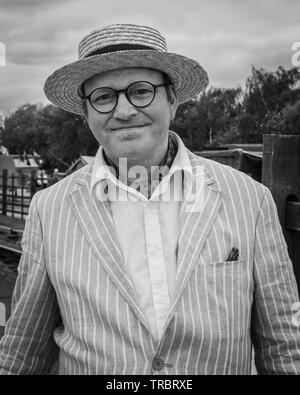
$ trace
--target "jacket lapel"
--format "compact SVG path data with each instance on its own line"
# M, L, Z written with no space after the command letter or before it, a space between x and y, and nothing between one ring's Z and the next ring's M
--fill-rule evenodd
M193 172L193 177L192 184L202 188L196 195L196 200L194 200L194 208L189 207L193 202L187 203L186 199L183 203L180 214L180 234L178 246L177 273L173 303L170 310L165 325L166 329L173 316L179 301L186 287L194 268L199 262L199 257L203 247L221 206L222 200L222 192L216 186L215 181L211 178L202 165L200 166L198 161L198 169L200 168L200 173L196 171L194 165Z
M89 184L83 174L77 181L78 187L70 193L70 197L72 209L88 242L94 253L97 257L104 270L121 293L124 298L131 307L145 327L149 330L148 324L136 301L136 294L126 270L122 254L117 241L117 236L110 211L109 203L106 201L101 202L96 200L91 194Z

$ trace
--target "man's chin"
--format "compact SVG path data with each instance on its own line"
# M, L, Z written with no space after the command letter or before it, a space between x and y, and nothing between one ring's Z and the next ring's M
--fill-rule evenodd
M140 131L136 131L133 130L129 131L125 131L121 133L118 135L116 140L115 147L118 148L118 151L129 155L130 153L139 152L146 150L149 144L148 140L146 135L141 133Z
M146 156L149 151L149 147L148 146L137 141L137 139L133 139L135 140L131 140L131 144L121 144L121 146L119 146L118 153L118 157L121 158L125 158L129 160L127 161L137 161L142 160Z

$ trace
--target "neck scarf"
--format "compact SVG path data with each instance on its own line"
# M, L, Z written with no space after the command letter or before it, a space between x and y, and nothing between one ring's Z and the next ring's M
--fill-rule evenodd
M158 167L159 167L160 171L159 172L159 181L161 181L164 176L168 173L172 165L178 150L178 144L175 138L169 132L168 139L168 147L166 153L163 158ZM114 162L108 157L104 150L103 151L103 156L105 161L107 165L112 167L115 171L116 176L119 180L119 171L118 166L116 166Z

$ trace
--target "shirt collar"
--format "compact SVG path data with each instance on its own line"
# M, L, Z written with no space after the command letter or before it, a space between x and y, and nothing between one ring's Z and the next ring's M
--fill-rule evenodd
M188 151L184 144L180 138L177 134L171 131L169 132L176 138L178 146L177 154L176 155L171 168L170 171L170 176L173 174L177 171L182 171L191 178L193 173L192 167Z
M93 165L91 181L91 191L94 192L96 185L104 181L110 181L116 184L121 183L116 177L116 172L113 166L107 166L103 153L103 148L104 147L100 146L96 154ZM186 182L191 183L193 171L187 148L186 148L184 144L178 135L171 131L169 133L176 139L178 146L177 153L173 162L169 174L166 176L169 178L177 171L183 171L186 176L185 178Z

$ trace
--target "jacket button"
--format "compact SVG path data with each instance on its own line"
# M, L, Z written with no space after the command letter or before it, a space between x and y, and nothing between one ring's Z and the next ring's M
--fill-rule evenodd
M153 369L159 371L163 369L165 365L163 360L158 358L154 358L152 362L152 365Z

